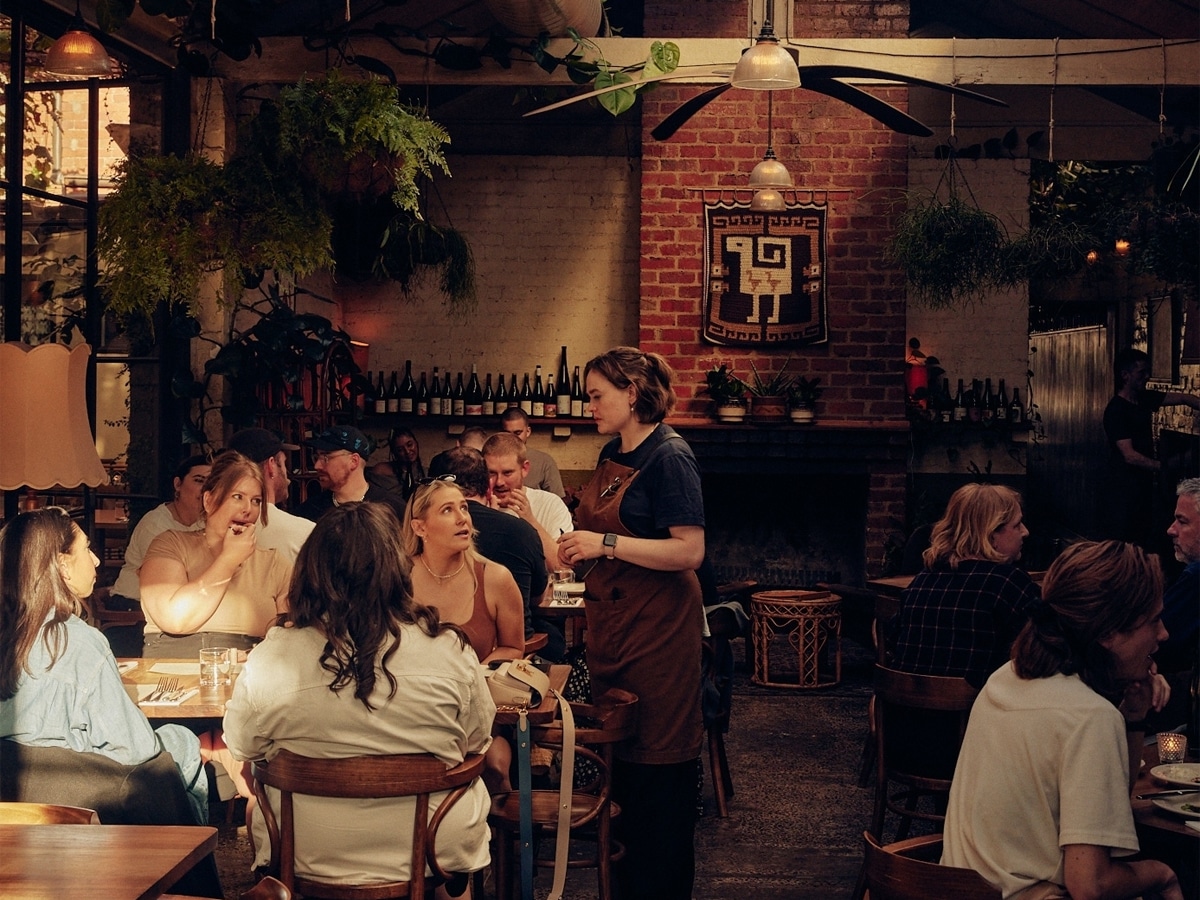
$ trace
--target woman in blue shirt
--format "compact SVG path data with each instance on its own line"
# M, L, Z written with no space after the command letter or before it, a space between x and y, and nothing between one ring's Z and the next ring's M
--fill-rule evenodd
M28 746L55 747L98 754L130 767L150 760L165 748L170 752L180 772L197 822L207 822L207 783L196 735L179 725L163 725L156 731L126 693L107 639L79 617L81 599L90 595L95 585L98 559L91 551L86 536L62 508L52 507L20 514L0 530L0 736Z

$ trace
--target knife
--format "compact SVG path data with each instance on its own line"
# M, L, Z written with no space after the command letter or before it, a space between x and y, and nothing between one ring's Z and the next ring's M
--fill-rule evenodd
M1200 788L1194 789L1186 789L1168 790L1150 793L1136 795L1135 799L1149 799L1159 797L1184 795L1200 793Z

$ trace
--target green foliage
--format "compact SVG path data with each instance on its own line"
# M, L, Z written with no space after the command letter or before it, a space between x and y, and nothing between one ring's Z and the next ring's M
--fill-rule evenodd
M810 379L804 376L798 376L792 383L787 392L789 403L793 408L804 407L811 408L823 393L823 388L818 386L821 381L820 375Z
M595 98L603 108L616 117L632 107L639 91L650 89L654 84L644 84L643 80L675 71L680 61L680 47L673 42L654 41L646 60L641 63L623 67L615 67L604 58L598 46L574 29L568 29L568 34L575 46L563 57L557 57L548 52L549 34L543 34L528 48L528 52L545 71L552 73L560 66L565 67L572 82L582 85L591 84L596 90L619 84L628 84L629 88L613 91Z
M786 372L790 362L790 356L784 363L780 370L768 379L763 379L753 361L751 361L752 381L748 386L752 395L762 397L787 395L793 384L794 378Z
M706 373L705 385L700 392L709 395L718 405L744 401L745 395L749 389L748 385L734 374L727 364L722 364L718 367L715 366Z

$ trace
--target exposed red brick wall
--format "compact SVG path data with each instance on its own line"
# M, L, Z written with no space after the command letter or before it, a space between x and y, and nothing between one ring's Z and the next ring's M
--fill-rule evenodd
M718 347L701 342L703 270L703 204L741 188L738 199L750 200L744 186L767 145L767 94L733 89L708 105L668 141L656 142L648 132L681 102L706 88L663 84L642 100L644 133L641 196L640 346L665 354L677 371L681 413L704 415L710 402L698 393L705 372L716 360L729 361L740 375L749 375L751 359L764 374L777 370L790 354L790 372L821 376L825 391L818 409L823 420L904 420L903 361L906 337L903 275L883 258L907 181L907 141L848 105L802 89L773 93L774 149L800 189L797 202L826 202L828 343L786 350ZM908 3L796 3L794 35L831 37L903 35L908 31ZM653 0L645 5L646 35L743 36L746 29L746 5L736 2L677 2ZM869 570L878 569L887 535L904 517L904 474L902 466L890 465L871 471L865 557ZM906 89L871 87L870 91L903 110L907 105Z

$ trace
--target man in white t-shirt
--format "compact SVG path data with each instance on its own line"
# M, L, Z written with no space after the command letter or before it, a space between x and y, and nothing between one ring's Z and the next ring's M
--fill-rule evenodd
M226 449L235 450L258 464L263 472L266 489L265 501L271 505L266 526L260 523L257 533L257 546L261 549L276 549L290 562L294 563L301 547L315 526L314 521L288 513L276 506L277 500L287 498L290 481L288 473L288 451L301 449L296 445L284 443L276 433L264 428L248 428L235 433L230 439Z
M489 474L491 495L489 505L522 518L535 528L543 545L548 571L559 568L557 540L562 534L574 530L570 513L562 499L554 494L525 484L530 467L524 442L510 432L492 434L484 444L483 453Z

